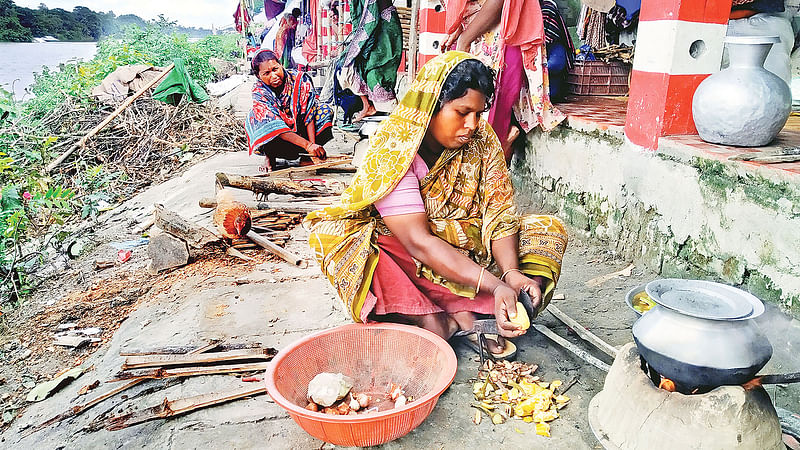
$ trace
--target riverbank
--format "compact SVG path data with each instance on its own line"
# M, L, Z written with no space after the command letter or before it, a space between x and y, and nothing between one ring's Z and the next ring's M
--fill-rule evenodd
M36 96L21 103L0 92L0 154L0 236L0 309L5 314L17 307L42 280L40 273L50 260L62 256L76 231L86 228L80 221L94 219L99 213L179 171L205 148L238 150L243 143L243 131L232 114L182 102L176 108L148 98L138 100L86 146L52 171L44 169L52 160L75 144L114 109L117 105L100 103L89 92L118 67L133 64L165 66L177 57L184 60L190 76L202 86L220 77L213 61L236 61L238 49L235 36L211 36L199 42L190 42L187 36L172 33L169 28L151 25L143 29L134 27L99 42L95 55L90 61L65 63L58 72L44 67L29 90ZM194 122L210 125L202 133Z
M246 149L243 127L232 109L214 100L198 105L184 101L173 107L145 96L136 100L85 148L49 174L43 167L51 158L27 160L24 147L58 129L59 135L50 143L56 151L40 153L50 157L65 150L109 114L111 106L94 103L80 104L81 96L66 96L63 104L38 120L30 119L34 111L0 124L0 139L13 139L10 156L0 155L0 169L5 159L8 167L0 172L4 182L0 199L0 224L3 250L0 265L3 283L0 287L0 358L3 362L0 372L0 430L9 426L27 405L25 397L31 386L93 353L114 331L149 289L151 276L134 260L124 265L114 250L109 253L109 244L126 240L131 231L128 223L113 220L123 204L148 187L177 177L196 164L222 152ZM103 332L103 338L76 353L53 344L51 331L44 324L53 321L76 321L90 318ZM103 261L117 261L123 275L117 273L105 283L89 284L85 274L98 273L95 261L103 251ZM17 111L26 111L30 104L15 104ZM97 302L102 292L105 302ZM77 64L78 71L88 66Z

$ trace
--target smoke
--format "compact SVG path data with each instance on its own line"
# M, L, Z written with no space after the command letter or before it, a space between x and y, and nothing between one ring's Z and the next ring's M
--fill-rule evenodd
M769 340L773 348L773 356L765 368L760 372L765 373L783 373L800 371L800 321L789 316L772 304L765 303L766 312L754 320Z

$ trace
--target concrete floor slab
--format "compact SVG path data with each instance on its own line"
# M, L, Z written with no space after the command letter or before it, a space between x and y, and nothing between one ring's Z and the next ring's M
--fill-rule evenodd
M273 449L320 448L325 444L309 436L265 395L201 410L167 420L157 420L114 432L103 429L102 420L113 414L156 405L166 398L173 399L242 385L238 377L227 375L193 377L180 381L149 381L104 402L84 414L26 437L26 429L85 401L76 391L93 380L109 380L118 370L123 360L119 351L148 349L170 345L200 345L208 339L222 339L230 343L255 342L280 349L310 333L349 322L342 305L316 265L304 270L279 261L270 261L241 276L231 276L223 271L183 277L137 307L121 325L112 339L85 362L95 368L45 401L31 405L0 438L0 448L268 448ZM597 448L586 417L590 399L601 390L605 374L533 332L518 339L519 360L539 365L538 373L544 380L578 380L567 394L572 400L553 424L550 439L535 435L533 425L514 420L497 426L486 420L477 426L473 424L471 381L479 366L475 352L455 343L459 369L453 384L443 395L430 417L409 435L383 446L387 448L429 448L456 449L489 447L578 449ZM595 287L586 286L586 281L628 266L604 248L573 241L566 253L558 292L566 296L553 304L613 345L619 346L632 340L630 328L638 316L624 305L624 295L630 288L655 278L655 274L636 268L631 277L619 277ZM157 201L189 217L204 217L196 198L213 192L213 174L218 170L245 171L257 164L245 154L237 153L211 158L169 182L171 187L157 186L137 197L132 203L143 211ZM610 364L610 359L581 341L547 311L536 320ZM296 228L288 248L312 260L304 232ZM784 394L795 403L798 395ZM104 383L97 391L112 388Z

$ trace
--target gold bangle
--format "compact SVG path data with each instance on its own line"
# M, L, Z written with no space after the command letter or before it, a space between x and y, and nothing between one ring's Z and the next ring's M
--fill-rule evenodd
M515 271L520 273L524 275L524 273L518 268L507 269L501 276L499 280L504 281L505 277L511 272Z
M478 279L476 290L476 294L480 292L480 288L482 283L483 275L484 277L485 268L481 266L481 270Z

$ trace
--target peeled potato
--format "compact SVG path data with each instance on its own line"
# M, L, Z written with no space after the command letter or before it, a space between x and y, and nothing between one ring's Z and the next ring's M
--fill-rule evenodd
M516 304L516 315L513 317L509 317L510 322L516 325L523 330L527 330L530 326L530 321L527 312L522 303L518 302Z

